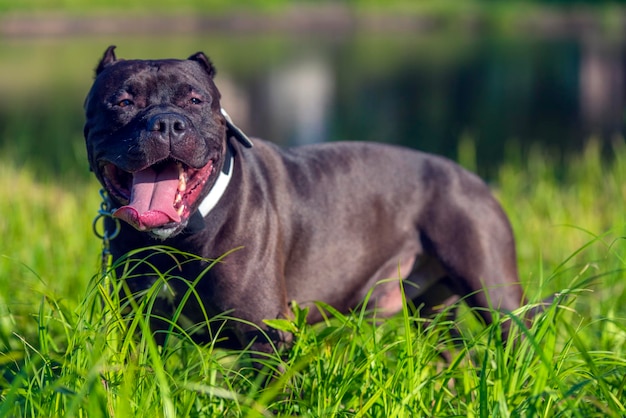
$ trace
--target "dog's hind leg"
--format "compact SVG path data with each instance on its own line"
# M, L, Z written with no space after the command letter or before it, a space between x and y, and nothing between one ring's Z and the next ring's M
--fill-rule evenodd
M488 323L493 322L492 309L507 312L516 311L525 301L523 291L519 283L513 234L507 218L499 205L485 188L476 188L464 195L442 192L444 198L429 211L428 222L423 223L421 237L424 251L438 260L445 271L447 279L441 282L437 303L455 295L466 297L465 301ZM503 339L509 336L510 320L502 323Z

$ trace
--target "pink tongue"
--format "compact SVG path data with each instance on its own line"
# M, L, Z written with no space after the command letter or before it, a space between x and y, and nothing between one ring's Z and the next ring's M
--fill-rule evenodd
M181 218L174 208L174 204L179 182L178 167L174 164L170 164L158 173L150 167L135 173L134 172L130 203L116 210L113 215L129 223L137 229L142 231L157 228L171 222L180 222Z

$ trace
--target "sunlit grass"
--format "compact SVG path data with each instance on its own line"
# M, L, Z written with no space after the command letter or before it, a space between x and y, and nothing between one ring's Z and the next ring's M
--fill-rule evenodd
M91 222L100 203L95 182L87 184L69 181L58 183L36 181L27 169L18 169L8 161L0 165L0 261L0 296L14 315L14 320L22 322L30 320L24 315L34 313L42 297L67 300L73 307L83 297L88 278L97 270L98 254L101 245L94 237L91 230Z
M90 230L99 202L96 182L83 184L40 182L27 172L6 164L0 165L0 364L0 416L376 416L543 416L616 417L626 415L626 333L625 226L624 203L626 196L626 149L621 141L610 147L609 158L602 158L598 143L591 142L583 154L559 164L536 150L525 156L512 146L509 162L504 164L493 184L512 221L518 241L521 279L533 304L552 293L557 301L526 330L515 314L501 314L499 321L513 321L514 335L526 336L519 344L503 344L496 326L482 327L466 308L454 324L443 314L429 321L405 312L381 324L361 310L345 316L320 303L328 319L315 327L304 324L305 311L295 306L293 321L273 321L271 325L294 332L296 337L292 349L258 359L275 378L267 379L250 366L249 351L230 352L192 343L187 329L173 323L166 344L158 346L148 330L151 307L162 281L131 306L125 320L120 314L118 290L123 290L123 282L97 274L100 244ZM471 165L471 146L460 158ZM442 361L441 350L447 350L450 362ZM190 286L189 298L197 297Z

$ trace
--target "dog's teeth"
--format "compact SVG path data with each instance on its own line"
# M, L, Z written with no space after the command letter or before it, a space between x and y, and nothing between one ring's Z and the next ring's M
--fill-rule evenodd
M180 207L176 210L179 216L182 216L184 209L184 205L180 205Z
M186 189L186 184L187 180L186 178L186 174L181 164L178 165L179 171L179 184L178 189L181 193L185 191Z

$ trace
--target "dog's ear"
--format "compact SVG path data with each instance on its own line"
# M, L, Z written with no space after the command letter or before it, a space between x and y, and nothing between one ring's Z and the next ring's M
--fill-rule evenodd
M105 68L117 61L117 59L114 51L116 47L115 45L110 45L106 50L102 58L97 67L95 72L96 76L100 74Z
M198 52L198 53L192 55L187 59L200 63L207 72L212 79L216 74L216 70L215 68L207 56L202 52Z

